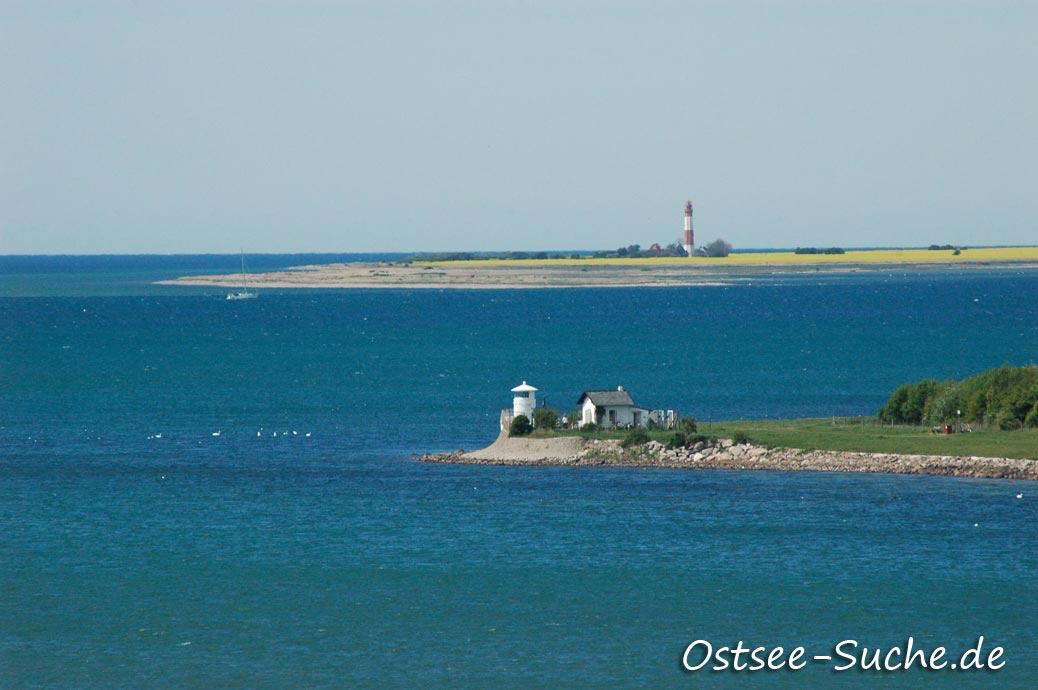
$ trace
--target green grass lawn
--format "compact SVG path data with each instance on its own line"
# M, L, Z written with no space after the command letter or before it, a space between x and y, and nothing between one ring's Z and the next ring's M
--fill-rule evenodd
M1038 429L1011 431L983 428L975 429L972 433L934 434L926 427L880 425L873 419L826 418L820 419L770 420L743 420L699 423L699 433L729 439L738 431L744 432L756 443L769 446L821 450L835 450L913 454L1000 457L1038 459ZM624 433L611 431L585 434L575 431L560 431L559 434L582 435L598 438L621 438ZM672 435L673 431L653 430L649 435L663 442Z

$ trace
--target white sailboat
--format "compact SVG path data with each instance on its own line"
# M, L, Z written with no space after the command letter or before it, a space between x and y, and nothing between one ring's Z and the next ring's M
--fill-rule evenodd
M241 257L242 277L242 289L239 291L233 291L228 293L226 299L229 300L239 300L254 299L258 296L256 292L251 292L248 290L247 279L247 274L244 262L244 253L242 249Z

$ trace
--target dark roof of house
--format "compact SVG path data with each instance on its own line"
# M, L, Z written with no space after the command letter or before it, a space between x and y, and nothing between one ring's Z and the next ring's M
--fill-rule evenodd
M610 390L598 390L584 391L577 402L578 407L583 404L585 398L589 398L595 406L634 406L635 404L629 393L625 390L612 389Z

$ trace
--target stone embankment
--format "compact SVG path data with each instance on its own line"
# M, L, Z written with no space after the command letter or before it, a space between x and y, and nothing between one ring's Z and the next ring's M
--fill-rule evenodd
M420 456L420 461L471 464L654 467L701 469L858 472L941 475L965 477L1038 480L1038 460L967 456L940 456L771 448L722 440L712 447L700 442L690 448L669 449L655 441L625 450L617 440L588 440L575 437L544 438L509 438L504 436L486 449L470 452L461 451Z

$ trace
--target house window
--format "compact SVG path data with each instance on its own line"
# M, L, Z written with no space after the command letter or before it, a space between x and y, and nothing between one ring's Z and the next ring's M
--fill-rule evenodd
M615 425L616 421L616 410L609 410L608 414L610 423Z

